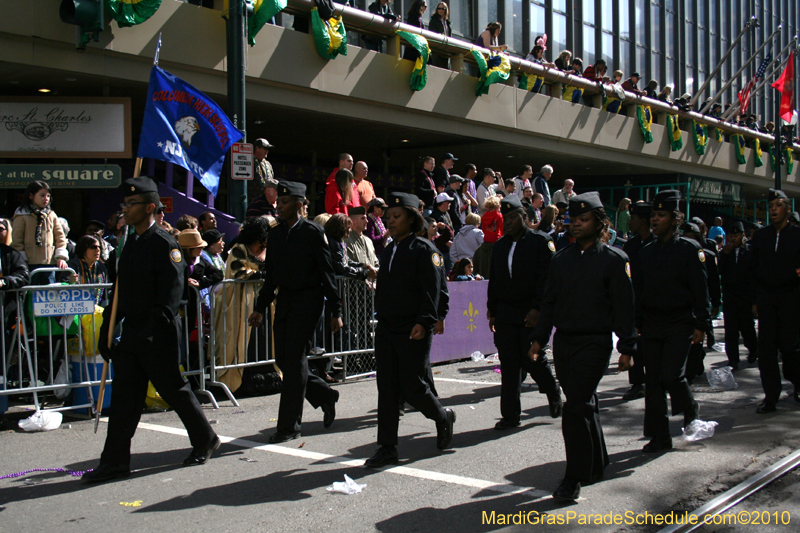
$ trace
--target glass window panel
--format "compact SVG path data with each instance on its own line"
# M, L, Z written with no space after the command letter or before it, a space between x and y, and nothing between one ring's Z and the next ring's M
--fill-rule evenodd
M544 7L534 3L530 3L530 31L531 35L530 38L533 39L545 33L545 21L546 13ZM563 41L566 42L566 31L564 31L563 37ZM555 22L556 15L554 15L554 24ZM565 18L562 14L558 16ZM533 48L533 42L530 47ZM564 30L566 30L566 26L565 24ZM548 50L551 48L548 45Z
M478 22L477 27L478 33L482 32L490 22L498 21L497 8L497 0L483 0L478 3ZM501 32L501 43L503 38Z
M619 3L619 27L620 37L626 39L631 39L630 30L630 21L629 0L621 0Z
M613 47L614 39L612 34L603 32L601 36L602 42L602 52L601 56L606 62L609 67L609 71L615 70L610 67L614 64L613 61Z
M667 10L675 12L676 10L676 0L666 0L665 5Z
M661 25L661 10L660 6L651 4L651 19L650 23L651 31L651 50L660 52L662 50L661 39L661 34L662 30Z
M453 34L462 37L477 37L477 35L472 35L476 28L473 28L473 17L472 0L449 0L450 18ZM481 32L485 27L485 25L480 28ZM471 41L475 39L468 39Z
M708 72L708 33L704 31L700 28L698 28L698 59L699 63L698 65L701 70Z
M694 25L690 23L687 23L686 28L686 61L687 65L694 65Z
M706 7L707 6L706 2L700 2L697 11L698 11L697 15L698 25L703 28L708 28L707 24Z
M619 59L616 65L616 69L622 70L624 74L623 79L628 78L627 74L632 73L631 66L630 43L626 41L620 41L619 45L620 51L619 55Z
M595 63L595 29L587 25L583 25L583 51L582 56L584 68Z
M567 20L566 16L557 13L553 13L553 26L552 47L548 45L548 50L552 50L552 51L549 57L554 60L561 51L567 49Z
M583 17L583 21L593 25L595 24L594 0L583 0L582 2L583 10L582 8Z
M730 6L726 6L727 8L722 10L721 15L721 34L724 40L731 40L731 13L729 9Z
M670 84L674 86L675 82L675 76L676 60L668 58L666 62L666 70L664 78L664 85Z
M505 11L506 15L506 21L511 25L504 25L503 31L505 34L505 42L509 44L510 49L525 56L528 52L523 50L522 12L522 0L504 0ZM510 22L508 18L511 18Z
M651 78L661 83L664 78L663 73L661 69L662 55L654 51L651 55L651 67L649 71L647 76L641 85L643 87ZM658 89L660 91L660 84Z
M567 0L553 0L552 2L552 6L554 10L558 10L562 12L566 12L567 10Z
M675 22L676 18L675 14L667 13L666 18L666 51L667 57L676 57L675 38L676 26Z
M647 78L647 51L644 47L636 46L636 69L643 77Z
M717 23L718 17L719 4L718 0L711 0L710 5L709 14L710 12L710 17L709 21L710 25L710 31L715 32L713 33L718 33Z
M602 29L609 31L613 31L613 2L603 2L601 5L601 9Z
M635 5L635 19L636 41L638 45L645 45L646 41L646 17L645 13L646 5L646 0L636 0Z
M711 38L710 57L710 61L709 70L713 70L720 61L720 51L718 39L712 35Z
M694 83L694 69L690 66L687 65L686 69L685 78L685 91L693 94L695 90ZM676 97L680 95L675 95Z

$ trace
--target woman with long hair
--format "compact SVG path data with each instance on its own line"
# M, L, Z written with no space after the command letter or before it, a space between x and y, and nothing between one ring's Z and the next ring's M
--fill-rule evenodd
M554 62L556 68L562 71L567 72L571 70L571 61L572 55L571 51L567 50L563 50L559 55Z
M0 218L0 244L4 244L7 246L11 246L12 242L12 227L11 223L8 219Z
M487 25L485 30L479 35L475 42L475 45L497 52L507 50L508 46L507 44L499 45L499 35L502 30L502 24L499 22L492 22Z
M104 264L100 261L101 251L101 244L95 235L84 235L77 240L75 251L75 256L68 263L68 267L72 269L76 274L68 276L70 283L89 284L101 284L108 283L109 278L107 270ZM107 304L106 289L93 289L95 293L95 303L103 307Z
M538 226L539 231L543 231L545 233L552 234L554 233L555 223L558 212L558 208L553 205L549 205L545 207L542 213L542 219Z
M427 8L427 0L414 0L407 13L406 20L406 24L423 29L425 29L425 26L422 17ZM411 45L405 45L403 56L403 59L407 59L415 63L420 54Z
M360 206L360 200L358 194L353 185L353 175L351 171L347 169L341 169L336 172L333 183L329 183L326 189L325 206L326 212L332 215L338 213L348 214L349 209Z
M452 29L449 17L449 7L446 2L440 1L437 5L435 13L431 16L428 29L432 32L441 34L450 37L452 34ZM433 53L431 56L429 63L433 66L445 69L450 69L450 62L448 57Z
M50 188L47 183L34 179L28 186L25 192L23 203L15 212L12 220L13 248L22 254L29 267L30 271L40 267L50 267L54 266L60 269L66 268L68 259L67 240L56 214L51 207L51 199ZM55 276L46 273L32 276L32 283L54 281Z

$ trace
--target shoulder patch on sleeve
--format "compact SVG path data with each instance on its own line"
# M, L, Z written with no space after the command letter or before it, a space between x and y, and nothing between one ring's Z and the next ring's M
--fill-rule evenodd
M327 235L323 233L323 238L326 245L329 245L329 242L327 238Z
M700 262L704 263L706 259L706 258L705 254L703 250L698 250L698 257L700 261Z
M438 253L434 252L432 255L432 264L438 268L443 266L443 260L442 256Z
M631 271L630 262L626 262L625 266L625 270L628 277L631 278Z
M170 252L170 257L174 262L179 263L181 262L182 258L181 250L176 248L177 249L172 249Z
M548 243L548 247L552 253L556 251L556 248L554 242L551 240L549 240Z

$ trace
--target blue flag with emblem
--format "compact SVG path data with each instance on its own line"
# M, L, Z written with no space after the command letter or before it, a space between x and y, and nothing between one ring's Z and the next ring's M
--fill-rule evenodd
M181 79L154 65L151 72L147 99L137 157L158 159L180 165L198 177L206 189L216 196L219 188L220 174L226 154L232 145L244 136L233 124L222 110L212 99Z

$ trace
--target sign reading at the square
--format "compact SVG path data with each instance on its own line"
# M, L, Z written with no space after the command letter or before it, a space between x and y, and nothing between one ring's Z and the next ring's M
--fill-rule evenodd
M234 143L231 148L231 175L232 179L243 180L250 180L254 179L254 170L253 145L248 143Z

